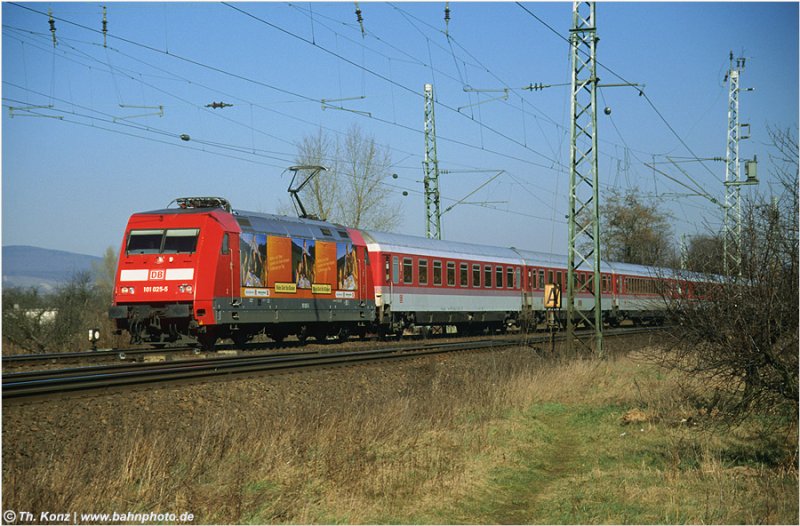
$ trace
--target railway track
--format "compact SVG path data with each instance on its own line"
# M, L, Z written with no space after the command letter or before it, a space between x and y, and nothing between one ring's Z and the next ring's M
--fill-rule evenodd
M209 355L208 351L203 351L195 346L169 346L153 348L136 347L132 348L90 350L86 351L58 353L10 355L2 357L2 364L4 368L13 367L31 367L43 364L66 364L146 361L150 359L161 361L167 361L177 358L189 358L204 357ZM266 342L255 344L248 344L241 350L249 352L268 351L279 349L289 349L302 347L299 342L287 342L280 344L272 342ZM238 352L233 345L222 345L217 348L221 353Z
M306 351L238 356L222 356L170 362L140 362L108 366L93 366L11 373L3 373L2 378L2 399L7 400L55 396L69 393L177 382L258 373L274 373L351 365L362 363L414 358L453 352L482 350L523 345L540 345L549 341L550 334L538 334L523 340L519 338L507 339L488 339L459 342L436 343L429 341L378 349L342 352L322 352ZM609 336L638 334L654 329L621 330L617 329L604 333ZM556 339L564 339L564 334L557 334Z

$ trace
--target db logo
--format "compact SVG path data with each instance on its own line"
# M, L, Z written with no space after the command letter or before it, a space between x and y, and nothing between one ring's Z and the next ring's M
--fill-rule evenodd
M165 271L162 269L158 269L154 270L150 270L149 275L149 280L164 280L165 278Z

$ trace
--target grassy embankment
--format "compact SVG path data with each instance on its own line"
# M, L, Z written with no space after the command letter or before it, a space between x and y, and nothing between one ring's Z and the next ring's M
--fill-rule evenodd
M693 424L704 416L686 400L676 378L633 355L604 361L546 361L524 351L409 365L404 377L391 373L375 381L369 367L326 373L336 377L330 385L305 386L305 396L282 396L282 403L227 398L190 426L151 425L120 431L121 441L113 447L98 448L87 435L85 449L71 445L72 454L53 459L49 465L21 472L14 466L5 466L3 509L161 511L192 511L202 523L798 523L797 434L794 425L758 414L739 425L722 429Z

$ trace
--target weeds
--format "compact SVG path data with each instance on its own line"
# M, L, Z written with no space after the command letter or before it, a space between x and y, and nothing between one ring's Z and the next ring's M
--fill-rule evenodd
M782 428L780 435L764 421L751 420L722 435L688 420L698 409L676 397L677 379L634 357L598 362L587 360L549 362L529 352L521 351L409 364L402 374L369 367L319 374L319 385L309 381L300 387L295 379L241 381L241 393L229 382L205 386L215 395L173 403L194 409L183 420L173 416L148 420L135 411L120 420L113 443L98 444L96 436L71 437L47 458L41 453L13 456L4 414L3 509L70 510L191 511L200 523L429 523L764 522L797 522L796 428Z

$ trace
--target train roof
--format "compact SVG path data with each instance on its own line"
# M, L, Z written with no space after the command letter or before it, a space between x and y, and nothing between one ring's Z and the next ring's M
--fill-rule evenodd
M546 267L566 267L566 255L520 249L513 247L503 247L425 238L416 236L367 230L362 233L370 248L388 252L395 252L434 257L450 257L460 259L471 259L488 258L498 262ZM676 276L676 271L671 269L624 263L602 261L601 272L653 278ZM592 267L581 267L579 271L591 271ZM696 279L700 277L692 275L689 279Z
M470 260L488 258L500 263L550 267L565 267L565 255L506 247L433 239L416 236L370 230L359 230L370 248L388 252L396 252L433 257L447 257ZM339 224L321 220L238 210L232 210L226 199L213 197L178 198L173 203L178 203L179 208L169 208L139 213L144 214L187 214L218 211L230 213L244 231L264 233L283 236L335 240L351 239L347 228ZM601 262L601 272L656 278L677 276L678 272L671 269L616 262ZM682 278L708 280L709 276L691 274ZM588 267L577 269L583 271L593 270Z
M197 198L180 198L175 200L179 206L174 208L168 208L138 213L135 215L198 214L218 212L231 215L236 221L244 232L256 232L274 235L315 239L338 240L350 240L350 236L346 227L331 222L308 218L303 218L270 214L232 209L226 199L211 197L199 197Z
M564 267L566 263L565 255L519 249L512 247L503 247L425 238L416 236L375 231L362 231L366 242L381 251L407 253L432 257L449 257L461 259L471 259L488 258L500 262L518 265L522 264L547 267ZM610 272L611 268L606 265L601 265L601 271ZM592 270L588 268L582 270Z
M233 214L243 231L263 232L269 234L293 237L302 237L314 239L339 240L347 240L351 239L347 228L339 224L308 218L302 218L244 211L234 210Z

